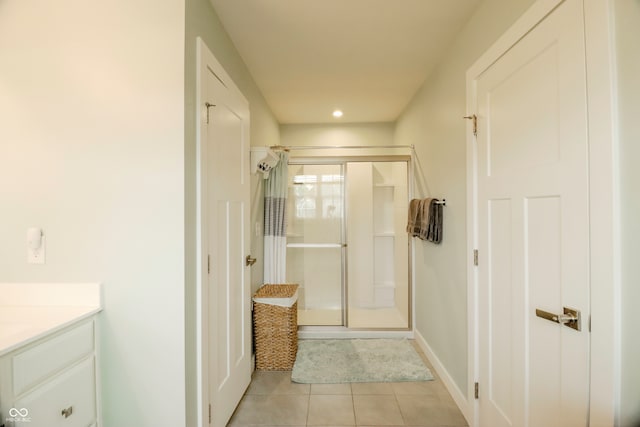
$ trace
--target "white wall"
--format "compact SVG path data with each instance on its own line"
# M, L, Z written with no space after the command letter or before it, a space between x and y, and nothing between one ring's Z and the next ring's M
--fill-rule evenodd
M280 126L281 145L290 146L341 146L364 145L393 145L394 123L361 123L336 124L284 124ZM329 154L331 150L318 150L314 152L305 150L291 152L291 156L305 156L311 153L323 155ZM363 154L362 150L349 152L349 154Z
M640 367L637 363L640 359L640 341L638 337L640 322L637 305L640 300L640 265L637 259L640 252L640 201L638 194L640 183L640 170L637 165L640 160L640 129L637 124L640 113L640 52L637 45L640 40L640 2L636 0L615 0L616 40L618 91L619 145L620 170L621 218L622 287L621 304L622 352L621 356L622 386L620 400L621 420L620 425L624 427L640 425Z
M476 10L444 57L397 121L395 143L399 145L415 144L418 161L416 176L417 197L429 196L448 199L444 210L443 241L439 246L424 241L416 244L415 268L416 280L416 329L422 335L465 396L468 384L467 361L467 290L466 271L468 255L466 248L466 123L462 118L466 112L466 71L483 52L532 4L534 0L485 0Z
M184 302L184 162L183 158L184 124L184 0L160 2L146 0L95 2L69 0L62 2L5 0L0 2L0 236L0 281L23 282L103 282L105 311L100 315L100 348L104 426L177 426L185 423ZM47 238L47 265L27 265L25 254L25 231L30 226L42 226Z

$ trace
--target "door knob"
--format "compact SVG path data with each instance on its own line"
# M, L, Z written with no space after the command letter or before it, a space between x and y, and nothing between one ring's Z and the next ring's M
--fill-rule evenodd
M256 258L252 258L251 255L247 255L246 258L246 266L252 266L257 260Z
M581 329L581 314L579 310L563 307L563 314L556 314L545 311L544 310L536 309L536 316L556 323L562 324L575 330L580 331Z

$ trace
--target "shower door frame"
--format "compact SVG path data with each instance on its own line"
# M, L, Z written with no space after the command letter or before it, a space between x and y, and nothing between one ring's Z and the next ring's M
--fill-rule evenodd
M343 189L342 193L343 207L341 231L342 239L341 245L342 255L341 277L342 281L342 325L338 326L326 325L299 325L299 332L310 337L339 336L344 334L355 337L395 336L397 332L404 336L412 337L414 322L414 282L413 267L414 249L413 240L409 237L407 247L407 275L408 315L406 328L364 327L353 328L348 326L349 302L348 270L347 239L348 232L347 227L348 210L346 186L348 178L347 163L364 162L407 162L407 206L413 195L413 168L412 155L364 155L348 156L342 155L340 156L310 156L290 157L288 164L293 165L341 165L343 170Z

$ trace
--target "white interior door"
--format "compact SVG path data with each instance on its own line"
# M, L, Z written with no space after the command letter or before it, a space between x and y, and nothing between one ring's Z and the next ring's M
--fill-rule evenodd
M496 59L470 79L478 120L477 149L477 233L479 254L478 279L478 377L480 389L479 405L480 425L484 427L520 426L543 427L588 426L589 360L589 250L587 124L583 13L581 0L566 0ZM581 331L537 316L536 309L562 315L564 307L580 310L582 318Z
M227 76L216 62L217 67L207 66L202 83L206 91L206 132L206 159L207 163L206 212L208 259L208 356L209 372L210 424L214 426L225 426L250 382L251 368L250 267L246 266L245 258L248 254L249 240L249 105Z

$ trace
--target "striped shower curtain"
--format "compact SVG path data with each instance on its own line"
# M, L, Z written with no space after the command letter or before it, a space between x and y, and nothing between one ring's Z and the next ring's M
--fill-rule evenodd
M281 152L279 162L270 172L265 184L264 219L264 283L271 284L279 284L286 283L286 203L288 187L288 152Z

